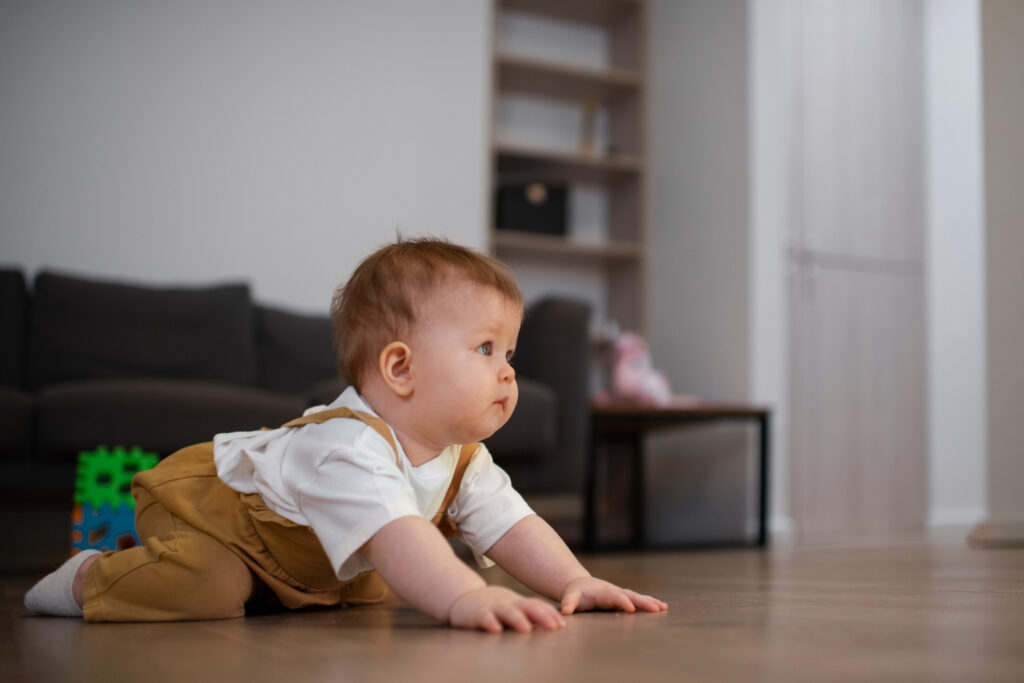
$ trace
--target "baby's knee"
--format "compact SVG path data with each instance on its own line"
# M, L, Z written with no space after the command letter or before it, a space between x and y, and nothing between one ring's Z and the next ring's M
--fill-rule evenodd
M243 616L245 612L245 604L253 594L253 580L251 572L242 560L225 549L226 553L204 553L185 555L176 552L173 557L164 557L165 561L181 564L177 589L181 592L180 598L186 602L196 619L213 619Z
M249 570L239 558L234 557L234 562L193 557L171 550L155 557L140 546L98 560L86 577L83 607L87 621L170 621L231 618L244 615L246 602L252 591L252 579Z

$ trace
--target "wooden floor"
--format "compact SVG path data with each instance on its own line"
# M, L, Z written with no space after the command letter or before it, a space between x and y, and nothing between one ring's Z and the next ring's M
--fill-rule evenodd
M489 682L596 681L1024 681L1024 549L971 550L959 538L881 545L779 548L764 552L752 550L606 555L583 558L594 573L668 600L670 611L659 615L587 614L572 617L562 632L492 636L443 628L396 602L377 607L257 616L228 621L169 624L84 624L79 620L30 616L20 602L33 577L0 578L0 681L341 681ZM487 574L491 582L510 582L501 572Z

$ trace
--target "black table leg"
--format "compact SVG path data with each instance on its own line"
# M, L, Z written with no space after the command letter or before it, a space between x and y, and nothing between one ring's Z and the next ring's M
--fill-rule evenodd
M766 413L759 417L760 433L760 485L758 546L766 547L768 543L768 508L770 444L770 416Z
M646 505L644 459L644 438L642 433L636 433L631 440L632 479L632 502L633 506L632 517L633 526L632 531L632 544L634 548L643 548L646 544Z
M585 490L584 495L585 504L584 515L584 548L592 552L596 546L596 515L595 504L597 476L598 443L595 420L592 416L589 420L588 441L586 452Z

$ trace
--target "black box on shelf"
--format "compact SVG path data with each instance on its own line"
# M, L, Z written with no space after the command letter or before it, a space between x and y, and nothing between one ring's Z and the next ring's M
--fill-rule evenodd
M497 190L496 227L501 230L510 230L553 235L565 235L567 231L567 189L565 185L551 184L540 182L525 182L521 183L502 183Z

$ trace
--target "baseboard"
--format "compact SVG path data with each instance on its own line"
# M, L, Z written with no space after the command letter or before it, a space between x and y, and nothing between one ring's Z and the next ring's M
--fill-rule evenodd
M1024 547L1024 519L1007 520L1003 519L989 519L975 526L973 530L968 534L967 540L969 547L984 549L1013 548Z
M769 518L769 529L772 536L787 536L793 533L794 527L792 518L786 515L776 515Z
M985 520L988 512L983 508L946 508L944 509L933 509L929 511L928 520L928 527L932 529L954 527L970 529Z

